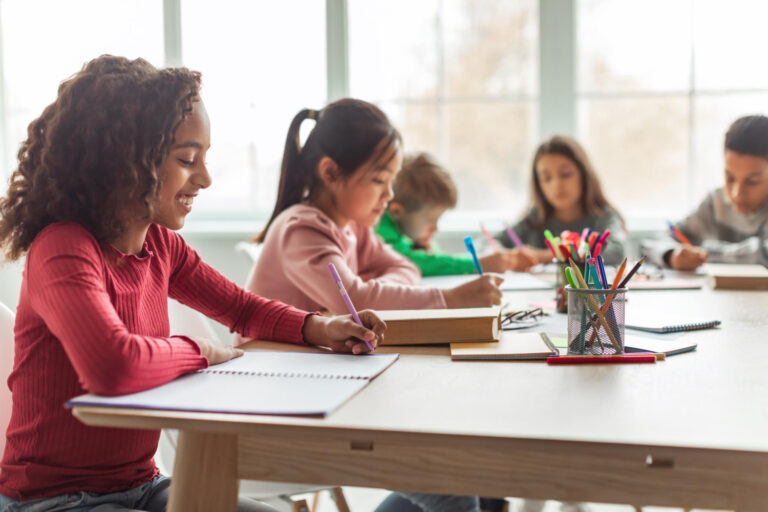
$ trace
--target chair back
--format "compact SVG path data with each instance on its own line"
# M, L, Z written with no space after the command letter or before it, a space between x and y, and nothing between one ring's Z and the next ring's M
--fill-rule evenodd
M0 432L5 433L9 422L12 406L12 399L11 392L7 384L7 380L12 370L14 362L14 327L15 315L8 307L0 302L0 428ZM0 456L1 458L5 445L4 435L0 440Z

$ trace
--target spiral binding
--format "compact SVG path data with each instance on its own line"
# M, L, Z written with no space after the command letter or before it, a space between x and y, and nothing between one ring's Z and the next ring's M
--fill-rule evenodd
M263 377L305 378L320 379L353 380L367 380L367 377L361 376L340 375L313 373L289 372L275 372L261 371L257 372L249 371L221 370L213 369L203 369L196 372L201 373L223 375L239 375Z

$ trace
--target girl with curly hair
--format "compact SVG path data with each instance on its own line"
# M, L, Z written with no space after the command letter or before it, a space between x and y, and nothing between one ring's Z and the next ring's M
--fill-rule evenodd
M209 119L199 94L201 75L183 68L157 70L147 62L103 55L86 64L81 71L60 85L57 98L30 126L6 195L0 202L0 247L11 260L27 254L16 318L14 367L8 381L14 400L0 472L0 511L34 508L38 510L165 510L170 480L159 474L153 460L160 431L87 427L62 406L70 398L88 392L110 396L138 392L167 382L182 374L229 360L243 352L201 339L170 335L166 299L171 296L248 337L327 346L338 352L365 352L364 339L375 345L385 326L372 312L360 312L366 329L346 317L326 318L245 292L209 266L173 231L181 228L198 192L212 184L205 160L210 143ZM238 510L272 510L260 503L240 501Z

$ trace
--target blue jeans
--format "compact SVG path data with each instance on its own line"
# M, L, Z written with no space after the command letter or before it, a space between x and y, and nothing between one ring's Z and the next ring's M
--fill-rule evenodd
M377 508L375 512L480 512L479 498L472 496L458 496L404 492L396 492L389 495Z
M171 479L164 476L159 476L151 481L129 490L106 494L98 494L83 491L21 502L5 496L0 495L0 512L55 512L59 511L82 512L164 512L168 501ZM273 508L258 502L245 498L239 498L237 512L277 512Z

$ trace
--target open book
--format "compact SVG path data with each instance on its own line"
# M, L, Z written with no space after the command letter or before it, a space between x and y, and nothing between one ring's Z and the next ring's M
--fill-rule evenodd
M384 354L359 356L336 354L284 352L246 352L243 356L215 366L184 375L159 387L136 393L114 397L108 397L90 394L82 395L68 401L66 406L88 406L250 414L305 416L325 416L345 402L396 361L399 354Z
M387 326L382 345L443 344L454 342L478 342L494 340L498 339L500 330L500 307L489 307L487 308L399 310L389 310L377 311L377 315L386 322Z

